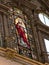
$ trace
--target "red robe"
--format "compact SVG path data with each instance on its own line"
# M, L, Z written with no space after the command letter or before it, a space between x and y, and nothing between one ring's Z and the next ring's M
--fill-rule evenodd
M19 23L16 24L16 28L17 30L19 35L27 45L29 48L30 46L30 45L25 34L25 33L24 29L20 26L19 27Z

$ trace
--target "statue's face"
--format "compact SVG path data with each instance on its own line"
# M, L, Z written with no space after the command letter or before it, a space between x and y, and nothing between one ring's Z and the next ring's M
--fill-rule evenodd
M19 25L25 28L25 24L24 24L22 19L20 18L16 18L15 20L15 24L19 23Z
M17 24L19 22L21 25L22 23L22 19L20 18L16 18L15 20L15 24Z

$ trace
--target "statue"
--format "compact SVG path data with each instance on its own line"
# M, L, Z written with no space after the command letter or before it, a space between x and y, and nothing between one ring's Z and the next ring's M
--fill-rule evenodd
M23 41L25 44L26 42L27 48L30 48L30 43L28 41L26 31L25 27L23 22L18 20L18 21L15 25L16 28L18 32L18 34Z

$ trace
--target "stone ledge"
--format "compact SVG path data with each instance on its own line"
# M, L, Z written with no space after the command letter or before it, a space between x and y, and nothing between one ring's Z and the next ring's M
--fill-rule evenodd
M0 56L2 56L11 60L11 59L24 65L29 65L27 64L32 65L49 65L47 63L43 64L37 61L30 59L18 54L17 51L14 50L9 48L5 49L4 48L0 48Z

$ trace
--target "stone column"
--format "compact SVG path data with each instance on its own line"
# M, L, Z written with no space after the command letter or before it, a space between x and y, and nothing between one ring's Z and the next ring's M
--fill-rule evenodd
M8 28L7 19L6 15L3 15L4 24L5 32L5 37L9 36L8 32Z
M32 28L33 34L32 34L34 38L34 41L37 53L36 52L37 56L37 60L41 62L41 60L40 56L41 52L39 42L38 38L37 29L35 25L36 20L36 16L34 14L37 14L34 12L33 14L32 11L31 10L25 9L24 11L27 15L31 22L30 21Z
M0 41L0 46L3 47L3 43L4 37L4 33L3 24L3 20L1 12L0 14L0 37L1 43Z
M3 19L4 31L5 35L4 33L5 36L3 37L5 38L4 41L4 47L6 48L8 43L7 42L9 35L8 27L7 20L7 15L3 14Z
M39 35L40 47L41 47L41 57L43 61L42 62L48 62L48 57L47 57L47 53L45 53L45 48L43 43L45 43L43 42L44 39L42 38L42 35L40 31L38 31L38 35ZM42 40L43 39L43 40Z
M34 23L32 19L31 23L32 23L33 34L34 38L34 42L36 46L37 55L38 61L41 61L40 55L41 53L39 42L38 37L36 26L34 26Z
M41 63L41 56L40 58L41 53L39 41L37 29L36 22L37 22L36 19L36 15L37 17L36 12L32 12L34 13L30 16L32 26L33 34L36 47L37 53L38 62L39 60Z

